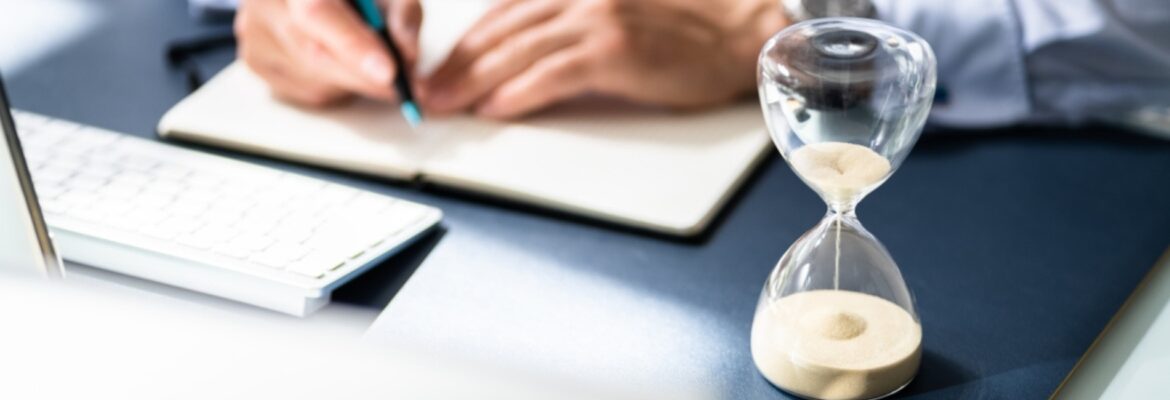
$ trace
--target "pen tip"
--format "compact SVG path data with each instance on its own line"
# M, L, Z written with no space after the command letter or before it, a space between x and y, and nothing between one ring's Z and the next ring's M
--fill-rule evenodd
M400 108L402 114L411 127L417 127L422 121L422 115L420 110L414 102L408 101L402 103Z

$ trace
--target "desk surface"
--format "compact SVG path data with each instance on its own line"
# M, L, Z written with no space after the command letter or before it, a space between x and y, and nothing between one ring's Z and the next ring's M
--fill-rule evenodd
M337 301L378 309L394 299L370 336L528 365L596 368L591 376L671 377L697 383L727 398L785 398L754 371L748 351L748 332L761 284L787 246L820 219L824 206L775 156L763 165L704 239L682 242L455 194L410 187L240 155L233 156L435 205L446 211L445 230L339 290ZM1023 129L986 133L931 133L922 140L897 175L859 207L862 222L892 251L914 293L924 328L925 357L919 377L899 396L914 398L1041 398L1050 394L1170 241L1170 144L1099 127L1075 131ZM162 54L167 41L228 29L192 23L180 1L112 0L91 3L103 11L91 33L7 78L12 101L20 108L151 138L159 116L187 93L183 77L167 69ZM231 50L200 58L207 72L227 64Z

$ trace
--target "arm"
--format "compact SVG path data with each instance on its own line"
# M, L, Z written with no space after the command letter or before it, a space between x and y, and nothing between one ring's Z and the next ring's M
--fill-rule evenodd
M1131 110L1147 104L1170 104L1170 4L1162 0L991 0L942 2L927 0L873 0L880 19L918 33L931 43L939 60L939 86L946 93L932 112L932 121L944 125L974 127L1003 125L1022 122L1077 123L1102 115Z

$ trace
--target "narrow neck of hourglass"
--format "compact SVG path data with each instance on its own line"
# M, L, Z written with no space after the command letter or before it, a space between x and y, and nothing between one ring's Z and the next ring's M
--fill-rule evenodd
M854 207L845 208L845 209L836 208L831 205L827 209L826 218L840 218L848 220L853 220L858 219Z
M872 188L857 189L855 188L849 188L845 190L839 189L829 188L818 191L818 193L828 208L829 212L833 212L843 214L852 214L860 202Z

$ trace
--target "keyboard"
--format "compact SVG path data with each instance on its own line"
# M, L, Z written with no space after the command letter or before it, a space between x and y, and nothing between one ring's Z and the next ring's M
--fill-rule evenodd
M409 244L439 222L442 213L435 208L337 184L40 115L13 110L13 114L43 213L62 257L70 261L233 300L301 317L328 303L332 290Z

